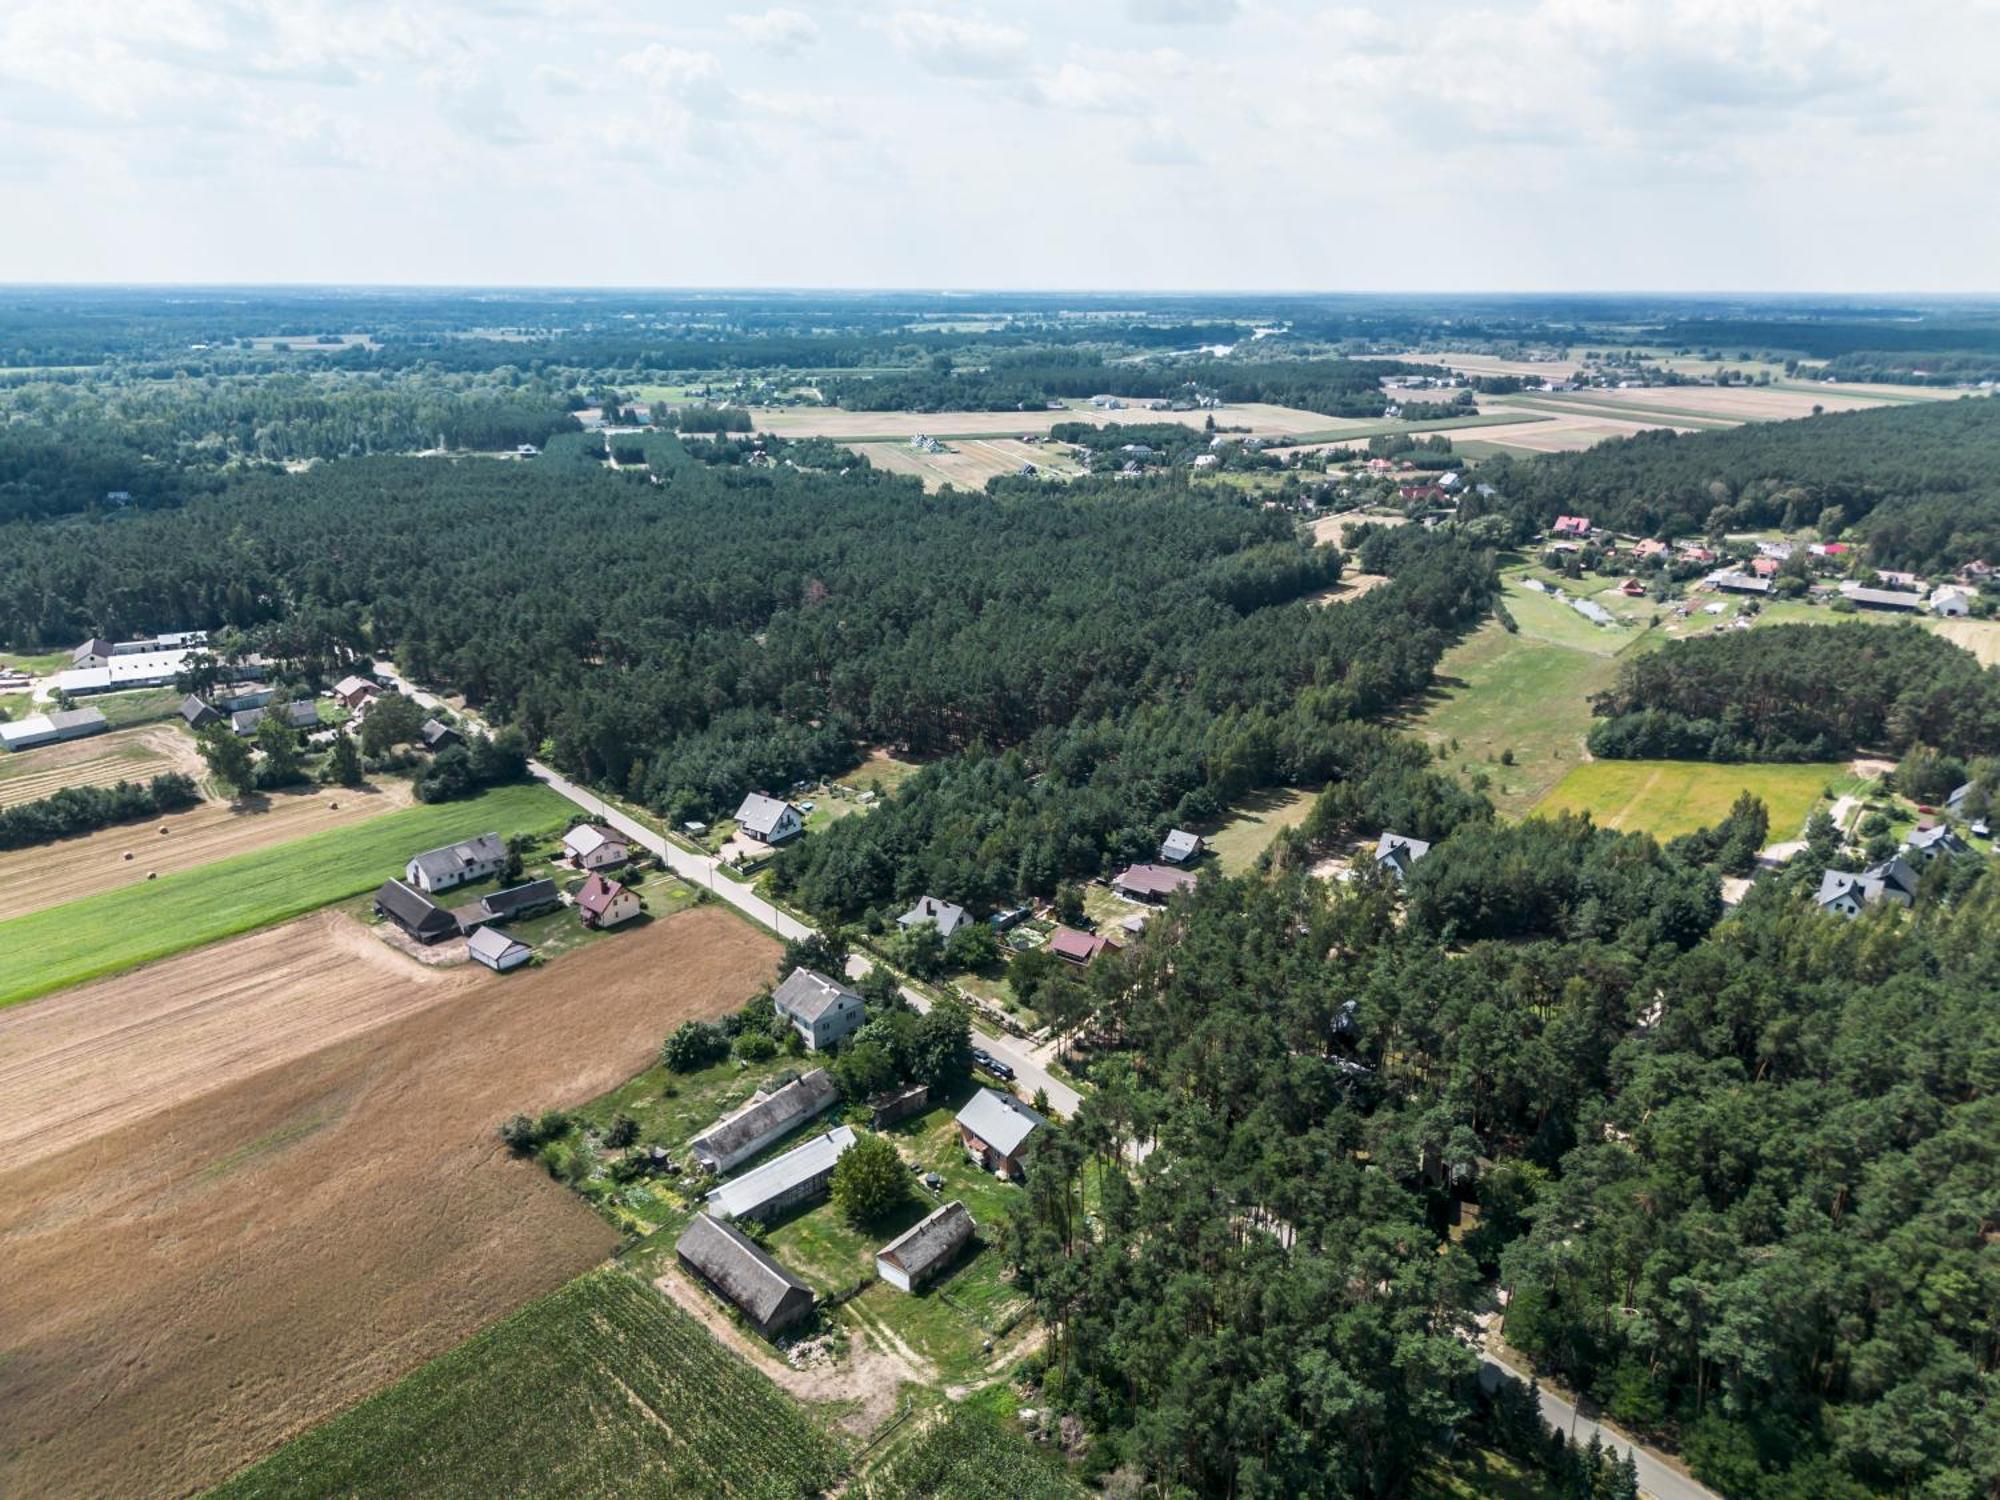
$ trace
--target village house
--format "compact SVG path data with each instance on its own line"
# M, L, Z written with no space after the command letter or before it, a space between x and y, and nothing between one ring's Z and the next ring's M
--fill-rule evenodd
M631 847L623 838L599 825L584 822L572 828L565 834L562 842L565 854L578 869L592 871L616 868L626 864L631 859Z
M475 961L497 972L504 972L523 965L531 959L533 951L530 946L508 936L495 927L483 926L473 932L467 943L468 954Z
M1638 542L1633 550L1635 558L1644 561L1665 557L1669 550L1667 544L1656 539L1647 538Z
M1756 577L1769 579L1776 576L1781 566L1779 560L1765 556L1760 556L1750 561L1749 566L1751 573Z
M486 924L524 919L553 909L561 904L560 892L554 880L544 878L489 893L478 901L453 909L452 915L462 930L469 933Z
M19 751L42 745L78 739L106 731L110 727L104 715L96 709L56 710L31 716L12 722L0 722L0 744L10 751Z
M405 879L419 890L430 895L497 874L507 865L506 847L497 832L489 832L472 839L420 853L407 862Z
M273 707L267 705L237 710L230 715L230 722L233 733L247 735L255 733L267 715L275 712L292 729L308 729L318 723L317 706L312 700L300 700Z
M841 1125L813 1138L729 1182L720 1185L705 1196L710 1214L724 1221L749 1218L768 1221L797 1205L826 1196L833 1170L840 1157L857 1142L853 1128Z
M827 1050L859 1029L864 1019L864 1006L858 993L816 971L798 967L777 987L773 997L776 1011L789 1020L812 1052Z
M1552 535L1561 538L1568 538L1580 540L1589 538L1592 530L1590 519L1585 516L1572 516L1564 515L1558 517L1552 526Z
M1099 954L1112 945L1108 939L1100 935L1083 932L1060 924L1050 936L1045 949L1056 957L1080 967L1087 967Z
M735 815L739 830L744 836L766 844L779 844L803 831L803 821L797 808L790 803L759 793L751 793L745 797Z
M350 675L336 684L332 690L335 698L344 707L351 711L357 711L381 695L382 690L378 684L370 679L356 675Z
M903 1292L913 1292L927 1284L951 1264L972 1240L977 1226L963 1203L955 1200L943 1205L876 1254L876 1267L879 1278Z
M1157 852L1158 861L1171 865L1184 865L1198 859L1204 848L1203 840L1199 835L1180 829L1172 829L1162 841Z
M456 729L433 717L426 720L420 730L420 741L424 749L434 752L463 743L463 737Z
M1178 891L1195 883L1196 876L1188 871L1155 864L1135 864L1113 876L1110 883L1113 891L1127 899L1156 903L1164 902Z
M638 892L600 873L592 873L577 892L576 905L582 925L594 929L609 929L637 917L644 907Z
M1833 870L1825 871L1814 900L1819 909L1850 918L1857 916L1864 906L1886 901L1907 907L1913 903L1919 884L1918 872L1899 855L1858 874Z
M839 1092L827 1071L821 1067L769 1093L759 1091L747 1104L719 1119L690 1143L691 1156L708 1170L720 1174L753 1157L787 1133L839 1103Z
M698 1214L676 1242L676 1257L682 1266L736 1308L763 1337L773 1338L810 1315L816 1299L808 1286L786 1270L739 1231L705 1214Z
M1386 831L1379 836L1374 857L1377 867L1391 874L1400 883L1405 881L1412 866L1427 855L1432 846L1430 842Z
M1916 830L1903 841L1900 849L1917 866L1926 866L1939 856L1952 857L1974 853L1972 846L1963 839L1949 823L1940 823L1931 827Z
M1936 616L1945 618L1962 617L1970 613L1973 597L1967 590L1947 585L1934 591L1929 600L1929 607Z
M972 921L963 907L925 894L912 907L898 918L898 928L905 931L928 925L935 927L941 939L948 939L958 930Z
M1633 598L1643 597L1646 591L1646 585L1639 579L1635 577L1627 577L1619 587L1619 591L1624 597Z
M423 893L402 881L392 879L379 887L373 899L373 909L376 915L395 924L418 942L428 945L460 934L461 928L455 916Z
M983 1086L955 1117L963 1145L969 1156L984 1168L1009 1178L1018 1178L1037 1131L1048 1123L1044 1117L1012 1096Z

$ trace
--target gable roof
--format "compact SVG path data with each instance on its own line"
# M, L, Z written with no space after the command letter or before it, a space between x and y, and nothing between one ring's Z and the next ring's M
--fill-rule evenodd
M571 828L563 838L563 845L578 857L588 856L608 844L614 844L629 849L629 841L595 824L585 823Z
M1058 956L1079 962L1088 962L1109 945L1108 939L1100 935L1082 932L1060 924L1051 935L1046 945L1047 949Z
M1133 864L1112 878L1113 889L1133 890L1144 895L1166 897L1195 882L1196 876L1188 871L1152 863Z
M965 909L961 906L927 895L919 898L912 908L898 919L899 927L913 927L928 924L935 926L940 936L947 938L968 920Z
M483 897L479 904L485 916L495 920L505 920L522 912L556 904L561 898L555 880L544 878L490 893Z
M473 932L467 943L468 952L471 956L497 962L505 958L515 949L525 953L533 951L528 945L508 936L497 927L481 926Z
M1388 861L1405 870L1428 853L1432 846L1429 842L1385 831L1379 837L1375 853L1376 862Z
M796 817L796 810L789 803L754 791L745 797L736 814L736 820L739 825L757 834L768 836L788 811Z
M456 876L463 870L481 864L505 862L505 847L497 832L489 832L469 840L423 852L413 857L411 862L431 880Z
M593 915L602 915L627 888L620 883L599 873L592 873L577 894L576 900L579 908Z
M189 694L184 698L180 707L181 715L191 727L199 728L215 722L221 717L221 713L197 695Z
M727 1219L751 1214L800 1185L830 1170L840 1157L857 1142L853 1127L842 1125L829 1130L709 1192L707 1199L711 1211Z
M691 1265L759 1325L769 1325L787 1301L802 1296L810 1302L812 1290L732 1226L703 1213L696 1216L676 1242L676 1254Z
M843 996L859 1001L858 993L820 973L800 966L794 969L774 992L774 1002L780 1011L810 1025L815 1023Z
M963 1202L955 1200L940 1207L878 1252L878 1258L889 1260L906 1272L913 1281L955 1256L972 1237L977 1226Z
M433 717L426 720L420 731L420 735L426 746L434 746L448 738L462 738L457 729Z
M838 1101L839 1092L828 1072L821 1067L768 1094L761 1094L731 1114L723 1116L690 1143L695 1156L712 1163L730 1160L749 1144L789 1128L824 1111Z
M93 637L78 645L72 653L72 664L77 664L92 656L105 656L110 654L113 648L113 642L100 637Z
M1160 844L1159 854L1162 858L1177 861L1194 857L1201 849L1202 841L1199 835L1180 829L1171 829Z
M416 933L444 935L458 932L459 928L456 918L448 911L417 890L400 880L391 879L380 886L374 896L374 904L385 913Z
M1037 1129L1047 1125L1047 1120L1019 1100L983 1086L956 1116L956 1122L1003 1156L1012 1157Z
M333 691L342 698L351 696L358 692L370 692L379 695L382 690L378 684L372 680L358 675L349 675L335 685Z

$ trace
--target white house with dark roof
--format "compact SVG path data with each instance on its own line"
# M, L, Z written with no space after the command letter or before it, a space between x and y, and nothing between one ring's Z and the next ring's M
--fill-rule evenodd
M434 893L499 873L506 866L506 847L497 832L488 832L475 838L421 853L410 859L406 867L406 880L422 892Z
M754 792L745 797L735 816L739 831L747 837L768 844L777 844L802 832L803 821L798 809L788 802Z
M721 1219L773 1218L790 1207L826 1195L835 1163L857 1142L853 1127L842 1125L813 1137L789 1151L710 1191L707 1195L708 1212Z
M1903 841L1901 851L1917 865L1926 865L1939 856L1953 857L1974 852L1971 845L1966 842L1949 823L1940 823L1928 828L1916 830Z
M1814 897L1818 909L1850 918L1857 916L1865 906L1887 902L1908 907L1914 901L1920 878L1916 869L1899 855L1859 873L1827 870Z
M898 927L905 931L928 925L935 927L941 939L947 939L971 920L963 907L926 895L919 898L912 908L898 918Z
M1182 829L1173 829L1163 839L1158 850L1158 859L1165 864L1182 865L1191 862L1199 857L1204 847L1202 838L1196 834Z
M876 1254L876 1267L879 1278L905 1292L915 1291L943 1272L973 1238L978 1226L963 1203L955 1200L940 1207Z
M777 1011L791 1022L811 1051L823 1051L854 1033L864 1022L864 1007L860 996L848 987L816 971L797 966L772 995Z
M711 1172L723 1173L754 1156L792 1130L838 1103L840 1093L825 1068L816 1069L770 1093L759 1092L743 1107L719 1119L690 1143L691 1155Z
M1374 857L1377 866L1392 874L1400 882L1405 880L1412 866L1427 855L1433 845L1426 841L1386 831L1379 836Z
M815 1299L811 1289L731 1225L699 1213L676 1242L676 1256L682 1266L739 1309L758 1332L769 1339L811 1314Z

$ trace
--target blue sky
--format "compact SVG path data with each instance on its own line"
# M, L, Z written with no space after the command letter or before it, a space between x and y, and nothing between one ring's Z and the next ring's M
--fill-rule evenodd
M12 223L0 242L0 280L302 281L547 284L1117 288L1995 290L2000 264L2000 0L1473 0L1294 4L1263 0L717 5L569 0L7 0L0 7L0 188Z

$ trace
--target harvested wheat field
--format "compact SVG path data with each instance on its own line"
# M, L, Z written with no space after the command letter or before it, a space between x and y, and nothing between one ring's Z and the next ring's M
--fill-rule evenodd
M68 786L109 786L121 780L144 781L169 770L198 775L202 768L193 739L175 723L148 725L18 752L0 751L0 807L45 798Z
M342 788L260 794L253 803L235 806L210 800L186 811L0 855L0 921L147 879L149 873L167 874L357 822L412 804L410 782L391 779L365 789Z
M8 1414L0 1493L43 1496L182 1495L201 1490L602 1259L615 1240L604 1223L536 1167L508 1158L492 1131L506 1114L583 1102L641 1070L680 1019L716 1016L742 1003L768 974L776 945L720 908L702 907L580 950L543 970L427 972L389 950L361 951L330 913L193 953L6 1015L0 1039L12 1150L0 1175L0 1227L9 1273L0 1279L0 1409ZM24 1150L21 1122L47 1121Z
M1345 419L1357 426L1372 425L1362 420L1333 418L1313 412L1262 403L1244 403L1208 411L1154 412L1139 403L1108 411L1089 406L1026 412L865 412L826 407L752 408L753 427L787 437L824 436L840 442L905 440L920 433L945 438L954 433L977 438L1045 434L1057 423L1082 422L1098 425L1172 422L1199 428L1212 416L1220 427L1246 429L1254 435L1287 435L1341 428Z
M855 451L877 468L918 476L927 491L934 492L948 485L979 491L993 477L1017 473L1024 464L1032 464L1045 476L1070 478L1083 471L1065 450L1053 449L1048 445L1023 443L1017 438L991 439L960 439L948 443L948 451L934 454L916 451L901 443L870 443L857 445Z
M1673 426L1669 419L1649 420L1636 411L1630 420L1615 416L1580 412L1576 415L1554 414L1524 420L1521 425L1498 425L1476 429L1467 435L1468 451L1479 452L1481 444L1529 452L1559 452L1580 450L1610 439L1627 437L1639 432Z

